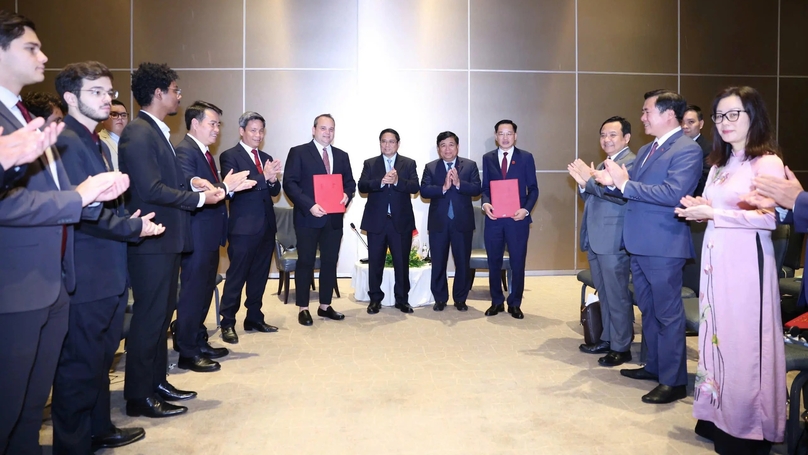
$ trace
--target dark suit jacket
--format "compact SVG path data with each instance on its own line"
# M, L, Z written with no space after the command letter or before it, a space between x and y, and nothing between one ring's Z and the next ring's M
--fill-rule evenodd
M18 180L24 176L25 172L26 165L21 166L18 168L14 168L6 170L0 165L0 192L7 190L11 187L14 182Z
M62 280L67 290L72 292L75 287L75 279L72 224L82 219L95 219L100 215L101 206L82 208L81 196L74 191L69 179L63 168L57 151L53 151L61 190L57 187L42 157L27 166L24 175L6 192L0 195L0 285L0 313L14 313L35 310L50 307L57 299L60 291ZM9 134L23 126L6 107L0 103L0 126L4 127L3 134ZM67 234L65 256L60 257L64 230Z
M428 215L428 230L439 232L445 230L448 219L449 202L451 201L454 214L455 228L460 231L473 231L475 227L474 215L471 198L480 195L482 191L478 167L476 162L457 156L456 165L460 182L460 188L452 187L444 194L442 189L447 173L444 161L440 159L431 162L426 165L422 178L420 191L423 198L430 199Z
M239 142L236 146L222 153L220 157L221 169L221 175L225 176L232 169L234 173L246 170L250 170L249 179L258 182L253 188L233 194L229 204L230 209L229 234L234 235L254 235L260 233L268 220L268 228L273 231L277 231L276 221L273 207L274 203L272 198L280 194L282 182L278 181L272 185L267 182L263 174L257 168L243 147ZM259 157L261 161L262 167L274 159L268 154L259 150Z
M366 160L358 183L359 192L368 194L360 228L368 232L379 233L383 232L388 206L397 232L402 233L411 233L415 228L415 221L413 212L411 195L419 192L419 184L415 161L397 153L394 165L399 180L397 185L381 185L381 181L387 172L385 162L386 158L383 154Z
M505 179L517 179L520 203L520 207L529 211L526 219L528 223L532 223L531 213L539 197L539 189L537 184L535 164L533 155L529 152L514 147ZM498 158L498 150L496 149L485 154L482 160L483 170L482 203L491 203L490 188L490 180L503 180L501 172L501 163Z
M143 222L139 219L131 219L123 206L117 200L106 203L99 219L82 221L75 226L76 290L71 296L71 303L83 303L120 295L126 290L127 280L127 241L138 242ZM71 183L77 185L90 176L108 171L101 156L102 152L110 164L110 154L103 143L96 144L89 131L69 114L64 120L65 128L58 138L56 145Z
M223 200L214 205L205 205L191 213L191 233L195 250L202 250L213 251L226 244L228 214L226 204ZM214 175L203 152L192 138L187 135L174 147L183 171L185 180L189 182L194 177L203 178L225 190L225 186L221 181L221 177ZM219 183L215 184L218 179Z
M313 175L326 173L321 154L314 142L314 141L291 148L288 155L283 178L283 189L294 205L294 219L295 227L322 228L329 219L332 227L337 228L342 226L343 214L330 214L319 218L312 215L310 209L315 205L313 179ZM353 177L348 154L332 145L333 164L331 163L332 173L342 175L344 193L348 196L347 206L353 197L356 189L356 183Z
M694 193L696 196L700 196L703 192L711 167L708 163L707 159L712 150L712 145L703 133L697 137L696 142L701 148L703 155L702 173Z
M127 207L131 213L140 208L142 215L155 211L155 219L165 227L165 231L162 235L148 238L136 246L130 246L129 254L166 254L192 251L193 244L190 234L190 212L196 211L200 196L192 191L172 147L152 118L144 112L139 112L137 117L124 128L119 143L119 163L120 171L129 175L130 179Z

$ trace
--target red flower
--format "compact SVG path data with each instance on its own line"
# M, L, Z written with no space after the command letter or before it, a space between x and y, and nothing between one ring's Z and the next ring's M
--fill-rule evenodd
M417 229L414 229L412 233L412 235L413 237L418 235L418 233Z

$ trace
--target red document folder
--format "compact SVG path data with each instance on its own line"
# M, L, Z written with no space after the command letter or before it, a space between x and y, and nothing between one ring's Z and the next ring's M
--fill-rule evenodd
M506 179L504 180L490 180L491 205L493 206L494 214L495 218L511 218L520 208L520 201L518 189L518 179Z
M345 206L340 203L344 194L341 174L315 174L313 178L315 201L318 204L329 214L334 213L345 213Z

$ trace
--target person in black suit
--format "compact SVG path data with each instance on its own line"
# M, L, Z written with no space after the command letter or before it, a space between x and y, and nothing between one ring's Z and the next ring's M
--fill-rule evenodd
M61 347L68 327L68 293L75 289L75 275L72 225L83 219L97 219L101 213L101 202L116 199L128 187L128 178L120 173L105 173L86 179L74 188L65 172L57 151L48 147L42 156L17 169L13 168L7 189L0 194L0 331L0 364L6 366L0 378L0 454L40 453L39 436L43 412L52 385ZM44 79L44 67L47 57L42 53L33 22L22 16L0 10L0 72L3 76L0 86L0 126L6 136L32 122L29 112L20 101L19 92L24 86L40 82Z
M492 303L485 313L489 317L504 311L504 303L505 299L499 277L501 269L506 245L507 245L512 273L512 285L507 299L509 312L515 319L524 319L521 304L524 290L525 266L530 228L532 221L530 213L536 204L539 195L534 158L531 153L515 147L517 139L517 126L512 120L501 120L494 126L498 148L485 154L482 160L483 166L482 209L486 213L484 239L488 257L489 273L489 284ZM491 203L490 181L516 178L520 208L509 218L496 218Z
M127 260L127 242L137 242L142 237L161 234L165 228L152 222L153 213L138 218L139 212L130 217L120 199L106 203L99 220L79 222L75 227L76 290L70 295L69 328L61 352L54 382L52 405L55 453L88 453L106 447L119 447L143 438L146 432L141 428L117 428L111 423L110 410L109 371L122 336L124 314L128 299ZM109 113L111 100L118 95L112 87L112 74L104 64L96 62L68 64L56 77L56 89L70 113L64 118L65 127L56 144L70 182L80 182L91 176L112 170L109 150L92 131Z
M688 105L681 123L682 130L685 135L696 141L702 150L703 156L703 164L701 176L694 192L694 196L700 196L702 195L711 166L708 162L708 157L712 150L712 144L701 132L704 125L703 114L701 108L695 105Z
M53 123L44 127L44 118L36 118L26 125L6 135L0 136L0 193L10 188L13 183L24 175L25 165L35 160L43 154L46 149L55 143L58 136L65 126L60 123Z
M405 313L412 313L413 309L407 300L410 288L409 277L409 254L412 242L412 235L415 225L411 196L419 191L419 185L415 161L397 153L399 147L400 137L398 132L389 128L382 131L379 137L382 155L366 160L358 183L359 191L368 195L360 228L367 232L368 239L369 295L371 300L366 312L372 314L379 313L384 294L381 289L386 253L389 247L393 261L395 280L394 290L395 298L395 307Z
M482 190L478 166L474 161L459 157L459 139L452 131L444 131L437 136L437 147L440 158L427 164L423 173L420 190L422 198L429 199L428 223L430 251L432 260L431 289L436 302L432 309L436 311L443 311L449 299L447 276L448 255L450 247L455 264L455 274L452 295L456 309L460 311L467 311L466 299L470 289L470 266L471 244L475 223L471 198L480 195Z
M250 180L256 182L253 187L232 196L230 203L230 216L228 230L228 256L230 260L220 306L222 340L232 344L239 343L235 327L235 317L240 305L242 291L246 285L246 299L244 305L248 311L243 326L245 331L276 332L279 328L265 323L262 308L263 297L269 273L277 229L275 217L273 197L280 195L281 185L277 177L282 163L259 149L265 133L265 120L259 113L249 111L239 117L239 132L241 140L236 146L222 153L220 160L223 176L233 172L248 173Z
M222 201L214 205L203 206L191 214L191 234L194 246L193 252L183 254L181 263L180 294L177 303L177 321L171 326L175 349L180 353L178 367L198 372L218 371L221 365L211 359L223 357L230 352L225 348L214 348L207 342L207 331L204 325L214 291L219 259L219 247L225 245L227 236L227 208ZM230 171L222 180L208 147L216 141L219 133L221 109L214 105L203 101L195 101L185 112L185 122L188 133L175 148L186 179L195 187L197 179L202 179L229 193L247 189L256 184L254 180L246 181L249 172L243 171L235 174Z
M197 393L177 389L167 381L167 330L176 305L181 253L191 251L190 213L206 204L216 204L224 198L225 192L202 179L195 181L194 188L185 178L179 161L169 140L169 128L162 120L168 115L176 115L182 91L176 85L177 74L165 64L141 63L132 76L131 88L135 99L142 108L137 117L124 129L119 144L119 165L122 172L129 174L132 184L128 195L127 208L132 211L154 212L166 229L164 235L147 239L139 244L128 246L128 266L134 300L133 315L127 342L126 375L124 394L127 414L131 416L165 417L186 412L188 408L168 403L164 400L181 400L193 398ZM193 188L205 190L198 193L193 192Z
M344 320L344 315L331 308L332 295L336 282L336 270L343 231L343 213L327 213L315 200L313 176L319 174L341 174L343 184L343 197L340 203L347 207L354 195L356 187L347 153L331 145L334 138L335 122L331 114L322 114L315 118L312 130L313 141L290 149L284 173L284 191L294 205L294 223L297 240L298 260L295 274L296 304L299 308L298 322L309 327L313 322L309 309L309 290L313 276L316 253L319 247L321 264L319 280L320 284L318 316L336 320Z

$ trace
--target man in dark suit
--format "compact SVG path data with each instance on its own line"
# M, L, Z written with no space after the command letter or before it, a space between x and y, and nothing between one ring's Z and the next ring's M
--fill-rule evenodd
M214 348L207 342L207 331L204 325L214 291L219 259L219 247L225 245L227 236L227 210L224 200L216 204L204 206L191 213L191 232L194 248L192 252L184 253L181 261L180 294L177 303L177 322L171 326L175 349L180 353L178 367L198 372L211 372L220 370L220 363L210 360L228 355L227 348ZM221 109L211 103L196 101L185 110L185 123L189 133L174 147L186 178L194 187L198 186L196 180L201 179L228 193L244 190L254 185L256 181L245 182L249 172L229 173L221 179L214 160L208 147L215 142L219 133Z
M232 172L249 173L249 180L256 182L253 187L232 196L230 203L230 216L228 230L228 255L230 262L221 300L220 313L222 317L221 328L223 342L234 344L239 342L235 327L235 318L241 302L242 291L246 285L246 299L244 303L247 311L243 326L245 331L275 332L279 329L265 322L262 310L262 303L272 258L277 229L273 197L280 195L281 183L277 180L282 163L259 149L265 133L265 119L258 113L249 111L240 116L239 125L240 143L222 154L220 159L223 177Z
M365 161L358 184L359 191L368 195L360 228L367 232L369 253L368 257L369 277L368 281L370 302L366 312L374 314L379 312L384 295L381 289L386 253L389 247L393 262L395 278L394 292L395 296L395 307L405 313L412 313L413 309L407 300L410 288L409 277L409 255L412 243L412 235L415 225L411 196L419 191L419 185L415 161L397 153L401 136L396 131L388 128L382 131L379 136L381 155Z
M285 167L283 189L294 205L294 222L297 241L298 259L295 275L296 304L299 308L298 320L301 325L310 326L313 322L309 309L309 294L317 250L320 250L320 284L318 316L336 320L344 320L344 315L331 308L333 290L336 284L336 271L343 230L343 213L328 213L315 201L314 184L314 174L340 174L342 178L343 196L340 202L346 208L355 193L356 183L353 178L349 157L347 153L331 145L334 138L335 122L331 114L322 114L315 118L312 130L313 141L290 149Z
M25 174L25 165L37 159L45 150L56 142L56 139L65 126L60 123L53 123L44 127L44 118L36 118L26 125L6 135L0 137L0 192L9 189L13 183Z
M0 281L0 346L0 363L7 366L0 377L0 453L41 453L39 434L43 412L53 380L61 347L68 327L68 292L75 290L75 278L72 225L83 219L98 219L102 206L94 203L116 199L128 187L128 179L119 173L104 173L87 179L74 188L65 172L57 151L47 148L41 157L16 170L22 177L13 177L9 189L0 194ZM0 72L3 76L0 86L0 126L6 136L32 122L29 113L20 101L19 92L24 86L40 82L44 79L44 67L47 57L43 54L32 22L25 17L0 10Z
M201 179L195 182L195 188L206 190L195 194L186 178L169 139L169 128L162 120L168 115L175 115L179 106L181 90L175 84L179 76L165 64L141 63L132 76L132 92L141 109L137 117L124 129L119 144L119 164L122 172L129 174L132 184L128 195L127 208L132 211L154 212L166 229L164 235L147 239L139 244L128 246L128 265L134 300L133 315L127 342L126 376L124 396L127 401L126 411L129 416L165 417L185 412L188 408L168 403L164 400L181 400L193 398L197 393L177 389L166 380L167 360L167 330L176 305L181 252L191 252L190 213L206 204L216 204L224 198L224 191Z
M524 319L521 304L524 290L525 266L527 253L529 230L532 219L530 214L536 203L539 195L534 158L531 153L515 147L517 139L517 126L512 120L500 120L495 126L495 132L498 149L486 153L482 158L483 174L482 199L482 209L486 213L484 239L488 258L489 274L489 284L492 303L485 313L488 317L503 311L505 299L499 278L506 244L507 245L512 273L512 284L508 298L508 312L516 319ZM520 208L508 218L496 218L491 203L490 181L512 179L516 179Z
M657 139L641 148L631 169L606 160L604 171L595 171L598 183L613 187L608 193L628 199L623 232L623 241L626 249L631 256L630 265L637 303L642 313L643 333L648 349L646 367L620 370L622 375L635 379L655 380L660 384L641 399L647 403L668 403L685 397L687 379L685 345L685 315L681 296L682 270L686 260L694 255L693 247L688 224L676 217L674 211L682 197L692 194L701 173L702 153L698 145L682 133L680 125L686 106L686 100L677 93L664 89L646 93L641 117L646 133Z
M703 154L703 164L701 176L694 192L694 196L701 196L703 192L711 166L708 162L707 158L712 150L712 145L705 136L701 134L704 123L702 110L699 106L693 105L688 105L681 123L683 134L697 142L701 149Z
M54 452L84 454L106 447L119 447L143 438L146 432L141 428L117 428L111 423L110 410L109 371L122 336L124 314L128 299L127 264L127 242L137 242L142 237L161 234L164 228L151 222L153 213L138 218L138 212L131 218L121 199L106 203L99 220L79 222L75 227L76 290L70 295L69 328L61 352L54 382L52 410L54 432ZM118 94L112 87L112 73L98 61L68 64L56 77L56 89L70 113L63 119L66 126L56 145L68 176L72 182L80 182L91 176L112 170L109 150L92 131L109 114L110 102Z
M604 366L616 366L631 360L630 346L633 335L633 301L629 290L630 264L629 256L623 246L622 237L627 200L607 194L604 187L596 182L592 175L594 170L579 159L567 167L579 186L579 195L585 202L580 234L580 247L587 255L593 282L599 298L603 331L600 340L592 344L582 344L578 347L582 352L594 354L606 353L597 361ZM601 125L600 144L607 157L619 165L631 167L635 157L628 144L631 137L631 125L625 118L616 116L608 119ZM603 170L606 163L600 163L595 170Z
M430 251L432 261L431 290L436 302L433 307L433 311L443 311L448 301L447 265L450 246L455 265L455 274L452 294L457 311L464 311L468 309L466 301L470 288L470 264L471 244L475 223L471 198L481 194L482 190L478 167L474 161L459 157L459 139L452 131L444 131L437 136L437 148L440 158L427 164L423 173L420 190L422 198L429 199L428 224Z

